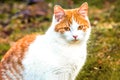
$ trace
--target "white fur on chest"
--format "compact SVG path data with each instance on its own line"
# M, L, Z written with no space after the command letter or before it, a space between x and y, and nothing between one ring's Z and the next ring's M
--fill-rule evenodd
M23 63L24 69L23 75L25 80L59 80L58 78L59 76L64 74L65 75L72 75L74 78L79 71L79 70L83 65L85 61L86 57L86 46L84 45L73 45L75 46L69 45L64 45L64 46L56 42L53 43L48 41L50 40L45 38L47 37L43 36L38 36L34 42L30 45L28 51L27 51L22 63ZM56 77L51 77L51 76L55 76ZM67 80L67 79L68 78L64 79ZM71 78L70 80L72 80Z

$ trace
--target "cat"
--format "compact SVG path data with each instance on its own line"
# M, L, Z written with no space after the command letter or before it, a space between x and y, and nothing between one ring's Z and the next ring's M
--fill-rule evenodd
M38 35L34 34L28 35L17 41L4 56L1 61L0 64L0 80L75 80L75 79L82 67L85 63L87 54L87 42L89 38L91 30L90 22L88 16L88 4L89 3L85 2L79 8L71 9L63 9L61 6L57 5L54 6L54 11L52 23L48 30L47 31L44 35Z

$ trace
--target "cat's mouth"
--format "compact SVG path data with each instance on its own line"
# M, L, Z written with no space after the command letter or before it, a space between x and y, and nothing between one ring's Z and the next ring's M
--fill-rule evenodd
M74 39L70 41L70 43L75 44L81 43L80 42L80 40L78 39Z

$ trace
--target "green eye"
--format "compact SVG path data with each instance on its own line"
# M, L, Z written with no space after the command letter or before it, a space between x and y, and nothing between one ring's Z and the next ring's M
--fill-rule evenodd
M85 25L80 25L78 28L78 30L82 30L84 26Z
M64 28L66 31L70 31L70 28L68 27L64 27Z

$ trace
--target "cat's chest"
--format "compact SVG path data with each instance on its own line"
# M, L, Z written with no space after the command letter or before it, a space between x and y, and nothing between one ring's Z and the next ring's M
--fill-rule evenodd
M28 75L28 76L26 75L26 77L30 76L31 74L35 74L32 76L35 77L37 75L41 75L47 72L54 72L56 73L61 71L65 72L69 71L72 73L74 73L70 71L78 70L76 69L79 67L79 63L83 63L85 61L86 53L84 54L81 48L80 50L80 47L71 47L59 46L58 44L54 43L45 42L44 39L45 38L39 38L35 40L36 41L32 43L29 48L22 62L24 67L24 74L29 74Z
M27 51L25 56L23 60L23 62L27 61L29 63L39 64L39 63L41 64L42 63L54 65L65 64L72 63L70 64L78 62L80 58L81 59L85 57L86 57L86 50L84 46L83 47L79 46L68 46L55 43L57 42L52 42L52 43L48 41L45 41L47 40L43 37L45 36L37 36L39 37L35 40L36 41L32 43L28 49L28 51Z
M79 53L81 53L81 50L77 49L69 48L62 46L64 47L60 46L53 46L48 44L44 45L40 45L40 47L38 43L37 45L34 45L30 47L28 51L27 51L25 56L23 60L30 64L40 65L40 64L44 65L43 64L56 66L70 64L75 64L77 62L78 58L80 58L84 56L85 55L81 55L80 57Z

